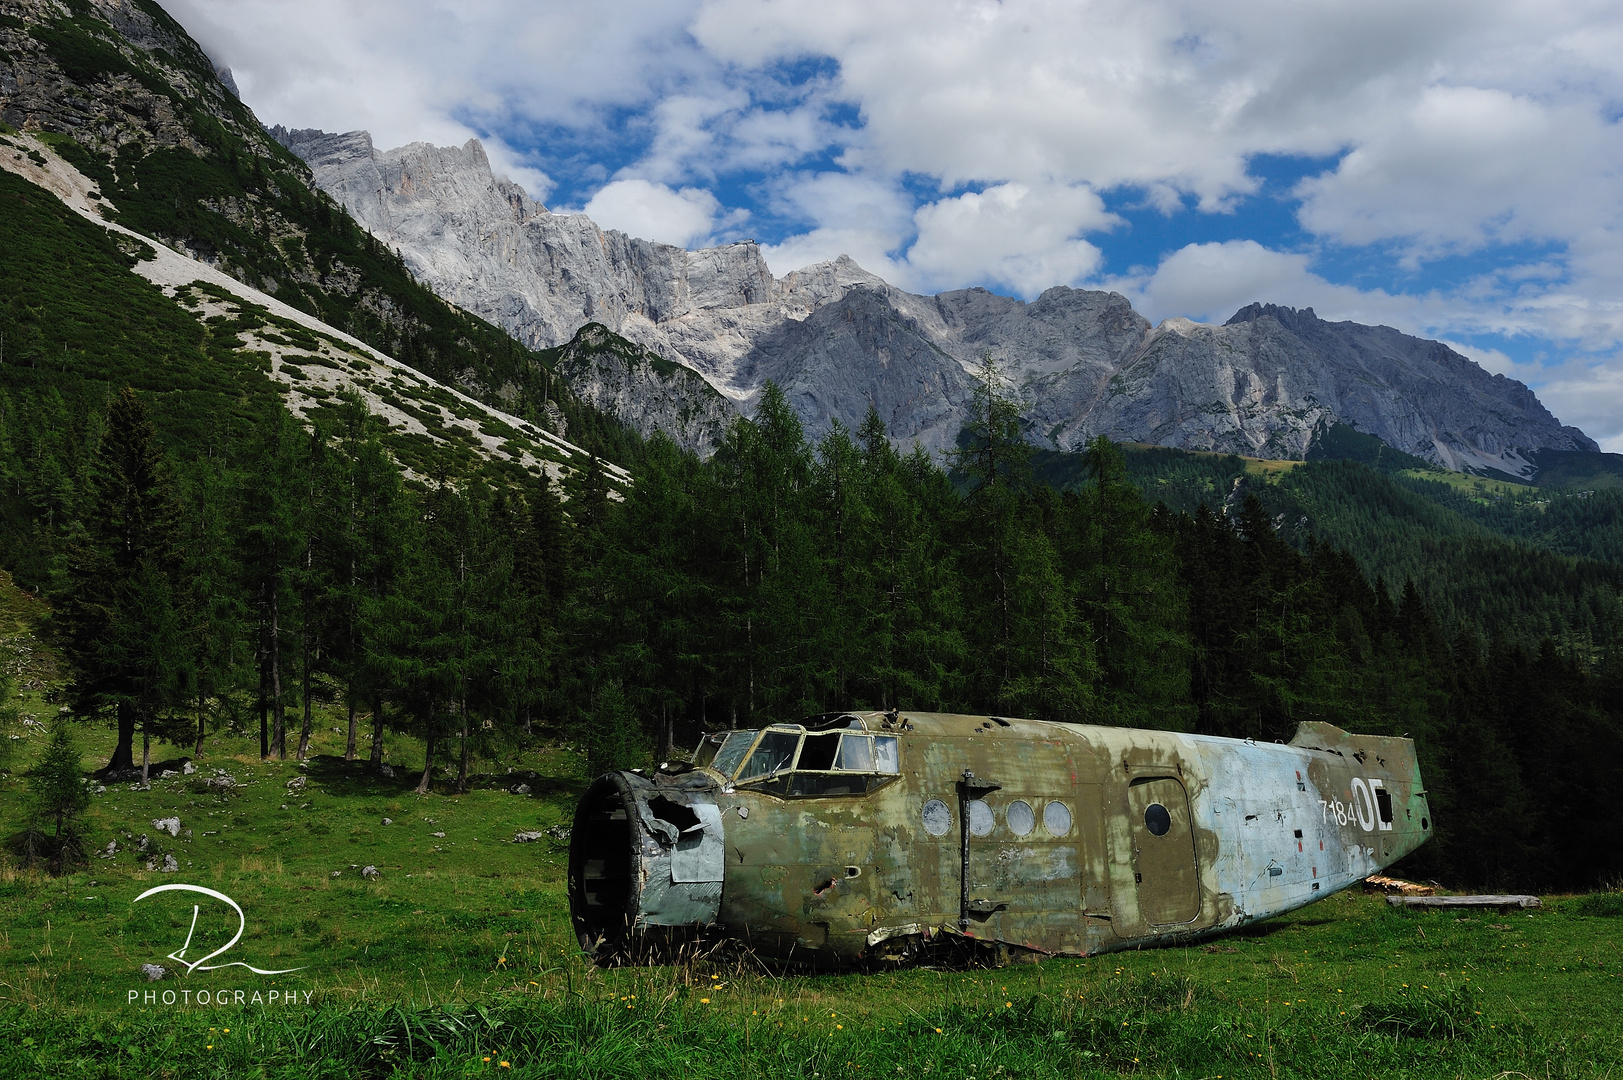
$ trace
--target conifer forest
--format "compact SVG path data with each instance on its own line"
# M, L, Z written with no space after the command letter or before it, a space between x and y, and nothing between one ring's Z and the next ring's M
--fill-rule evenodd
M975 424L948 463L895 449L878 417L810 441L782 395L771 389L753 420L737 420L718 453L703 462L656 435L628 458L636 483L615 490L594 457L566 501L555 482L499 476L402 476L377 419L349 400L303 426L267 395L202 440L173 420L168 440L148 392L108 388L105 409L74 416L28 392L29 410L0 397L5 552L17 583L51 600L50 637L74 673L66 707L83 722L117 725L113 771L139 769L160 742L199 752L220 727L257 734L264 757L304 756L317 708L347 718L348 755L379 757L391 733L410 733L428 747L418 788L460 789L477 758L516 741L564 738L582 749L593 773L680 754L706 732L858 707L987 713L1284 740L1303 719L1416 739L1439 830L1405 869L1414 876L1494 887L1583 887L1608 882L1622 868L1623 818L1613 796L1623 778L1623 668L1615 652L1499 633L1470 619L1441 619L1416 582L1370 578L1352 553L1311 537L1293 545L1259 496L1179 510L1148 501L1122 447L1095 439L1065 484L1039 483L1016 414L987 370Z

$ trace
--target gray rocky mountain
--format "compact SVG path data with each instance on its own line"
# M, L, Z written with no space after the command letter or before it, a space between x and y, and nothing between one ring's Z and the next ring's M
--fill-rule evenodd
M588 323L556 354L557 369L578 398L600 410L615 416L647 438L657 430L666 432L678 443L706 457L720 444L737 410L694 370L633 343L597 323Z
M978 360L992 355L1018 401L1032 442L1071 451L1097 433L1128 442L1301 459L1321 424L1343 423L1447 468L1528 473L1530 450L1597 450L1583 432L1561 425L1523 384L1487 372L1447 347L1387 328L1321 321L1312 311L1252 304L1220 327L1171 318L1154 328L1119 294L1055 287L1029 303L974 288L923 297L895 288L844 257L775 278L753 241L691 252L601 229L583 215L552 214L510 182L495 177L477 139L455 149L419 143L380 153L366 134L274 129L270 133L309 164L316 182L405 258L413 272L447 299L505 328L533 348L559 348L592 322L703 378L701 382L599 345L580 344L564 373L577 393L645 432L659 426L696 451L708 452L733 409L749 414L768 379L777 383L814 436L837 420L854 427L873 406L896 438L940 451L952 446L969 415Z

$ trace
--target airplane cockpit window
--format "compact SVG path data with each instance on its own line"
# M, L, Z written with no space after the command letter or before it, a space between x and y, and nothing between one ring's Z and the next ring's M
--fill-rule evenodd
M716 758L718 751L725 742L729 732L719 732L703 735L691 757L692 763L698 767L710 766Z
M842 737L838 732L826 734L810 734L805 738L797 764L797 771L827 771L834 768Z
M873 738L866 735L842 735L838 754L834 767L841 770L861 772L875 772Z
M895 774L900 772L899 763L898 740L896 736L875 736L875 759L876 771L888 774Z
M876 788L900 772L898 739L894 735L871 735L863 731L832 730L804 732L802 728L776 727L759 732L730 732L710 760L710 767L743 783L759 784L763 791L786 796L861 795Z
M739 774L739 782L771 776L787 769L792 763L801 739L801 730L766 729Z
M725 776L731 776L745 757L758 735L758 731L732 731L711 736L706 741L719 740L719 747L712 751L712 758L708 763L702 760L702 751L698 761L700 765L706 764Z

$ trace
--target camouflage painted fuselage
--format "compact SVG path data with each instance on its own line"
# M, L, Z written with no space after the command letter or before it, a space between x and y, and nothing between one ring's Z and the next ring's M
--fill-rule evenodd
M578 809L571 853L571 911L583 947L606 957L656 928L711 927L775 956L831 965L906 955L913 946L953 935L1049 955L1084 955L1216 933L1297 908L1359 881L1412 851L1430 835L1431 820L1411 740L1347 734L1327 724L1303 724L1290 744L975 716L870 713L738 735L760 752L673 775L609 774L593 784ZM814 739L844 734L839 761L866 768L833 769ZM761 765L766 733L777 733L776 759Z

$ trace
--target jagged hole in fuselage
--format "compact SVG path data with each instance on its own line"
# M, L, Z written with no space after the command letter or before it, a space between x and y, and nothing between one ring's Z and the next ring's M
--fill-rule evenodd
M633 862L635 850L634 825L623 794L614 783L598 782L585 798L571 851L581 853L579 865L572 868L577 896L576 927L584 948L601 939L617 942L627 935L634 912Z

